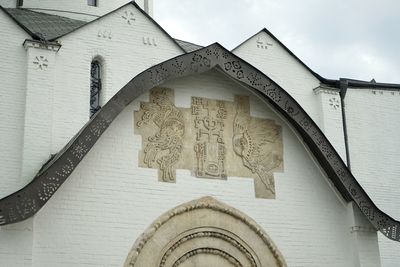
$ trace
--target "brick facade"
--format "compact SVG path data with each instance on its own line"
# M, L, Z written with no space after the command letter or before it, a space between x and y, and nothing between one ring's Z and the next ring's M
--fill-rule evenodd
M259 223L274 241L290 266L381 266L394 267L400 258L396 258L399 245L377 234L357 209L343 199L328 179L290 125L257 97L251 95L251 116L273 119L283 127L284 161L284 172L275 174L277 198L273 200L255 199L252 179L229 177L227 182L194 178L188 170L177 170L177 183L170 184L158 182L156 170L137 167L142 138L134 133L133 112L139 109L140 101L148 101L149 96L147 92L129 105L118 117L61 188L36 216L24 222L0 228L0 266L122 266L132 245L141 233L161 214L180 204L207 195L212 196L242 211ZM76 134L89 119L90 75L90 63L95 59L100 61L102 68L102 82L101 103L105 103L133 77L153 65L183 53L182 49L156 25L133 5L127 6L59 39L60 47L45 47L23 42L30 37L0 9L0 31L7 42L2 42L0 78L3 82L0 103L0 175L1 179L0 198L17 190L31 179L52 154L56 153ZM398 123L400 95L398 91L382 91L370 89L349 89L345 100L352 171L376 203L395 218L400 218L397 207L400 203L396 188L397 160L400 156L396 134L400 127ZM274 80L297 100L324 132L342 157L346 159L345 140L343 132L342 105L338 91L321 85L320 81L265 32L260 32L235 49L234 53L252 64ZM232 101L235 95L249 95L248 90L216 71L168 82L164 86L175 89L176 106L189 108L192 96Z

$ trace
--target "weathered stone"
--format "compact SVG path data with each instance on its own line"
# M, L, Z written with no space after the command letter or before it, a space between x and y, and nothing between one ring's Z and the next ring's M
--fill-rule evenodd
M284 259L272 241L261 227L249 217L237 210L217 201L209 196L201 199L184 204L164 214L155 221L135 243L125 263L125 267L193 267L197 266L240 267L269 267L286 266Z
M250 117L249 97L245 96L236 96L235 102L222 101L196 97L192 97L191 109L176 107L174 103L174 89L156 88L151 91L149 103L141 103L141 109L134 114L135 120L135 133L142 135L143 147L139 156L139 167L159 169L159 181L170 182L175 182L176 176L176 169L186 169L192 171L193 176L201 178L225 179L229 176L240 177L251 177L255 179L255 193L258 198L275 198L274 172L283 171L283 151L281 127L272 120Z

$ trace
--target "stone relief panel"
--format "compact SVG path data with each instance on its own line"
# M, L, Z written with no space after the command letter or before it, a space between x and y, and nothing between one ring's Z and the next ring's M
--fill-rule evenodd
M135 243L125 262L125 267L186 267L207 266L230 267L279 267L287 266L283 257L265 231L252 219L239 211L220 202L210 197L206 197L180 206L166 213L157 219L140 237Z
M139 154L139 167L159 169L159 180L165 182L175 182L176 176L176 169L183 169L190 170L193 176L200 178L217 179L227 179L227 177L240 177L253 178L255 182L255 197L271 199L275 198L274 172L283 171L283 148L281 127L272 120L250 117L249 96L236 96L235 102L216 100L192 96L190 109L176 107L174 103L174 89L156 88L150 92L150 102L141 104L140 110L134 113L135 123L135 133L142 136L142 149Z
M237 96L235 101L236 105L236 112L233 124L233 132L232 141L234 153L242 159L242 164L256 176L255 184L256 196L267 198L271 195L275 195L275 188L273 172L279 171L283 171L283 149L281 131L281 126L275 125L274 121L265 119L253 118L250 115L250 109L248 97Z
M182 156L183 140L185 132L185 122L183 116L182 111L175 107L174 102L173 90L163 89L159 88L152 91L149 103L141 103L141 110L136 115L136 131L141 134L144 140L143 144L145 149L141 151L140 157L141 167L155 168L159 169L159 176L162 182L171 182L175 181L175 175L176 165Z
M193 125L195 129L196 139L194 146L194 150L196 155L195 176L200 177L219 178L224 179L227 177L225 169L225 160L226 148L223 135L225 126L224 122L227 117L227 112L224 101L219 101L196 97L192 97L192 105Z

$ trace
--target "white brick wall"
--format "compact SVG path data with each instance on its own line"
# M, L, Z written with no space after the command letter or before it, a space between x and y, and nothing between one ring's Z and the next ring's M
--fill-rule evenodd
M20 179L20 174L22 151L23 128L25 107L26 69L26 53L22 45L24 41L28 36L17 24L2 11L0 11L0 34L5 42L1 42L0 50L0 79L1 83L0 90L0 188L0 198L5 196L17 190L22 186Z
M25 113L22 156L21 171L21 179L24 185L31 181L32 177L34 177L41 167L50 157L51 153L53 114L54 73L56 68L55 63L55 57L56 51L52 50L50 45L49 49L32 47L36 42L27 41L25 45L27 52L27 67L25 106Z
M275 119L283 128L285 171L276 175L277 200L255 199L252 179L230 178L226 181L218 181L194 178L185 170L177 171L177 184L158 183L157 170L138 168L138 151L141 145L141 137L133 135L133 111L139 107L139 100L128 106L114 122L60 190L35 217L35 229L33 255L34 266L121 266L135 240L151 222L164 212L184 202L207 195L213 196L245 212L261 224L275 242L285 257L289 266L353 266L346 206L337 196L318 167L286 124L273 112L256 98L251 97L252 115ZM188 106L192 95L233 101L234 94L248 94L248 92L216 72L178 80L165 85L176 89L177 106ZM148 94L141 96L140 101L148 101Z
M102 19L64 37L58 41L63 45L56 57L55 89L54 90L53 137L52 150L54 154L73 137L72 136L89 120L90 74L90 63L96 57L101 57L104 72L102 98L104 103L129 81L139 73L151 66L182 53L181 49L156 26L132 5L129 5L117 12L111 14ZM133 14L135 20L128 22L123 17L126 11ZM143 38L150 38L152 45L144 44ZM106 38L102 34L106 32Z
M303 66L270 36L266 32L262 31L242 44L232 52L247 61L272 79L288 92L306 111L316 123L320 126L322 125L322 118L320 114L318 99L313 93L313 89L319 87L320 83L318 79L316 78ZM263 45L262 45L258 42L263 42Z
M357 235L357 243L350 233L349 211L290 128L274 112L252 97L252 115L273 118L283 125L285 172L276 174L277 200L255 199L252 179L230 178L227 182L192 178L189 171L178 170L177 184L158 183L156 170L138 168L138 151L140 147L140 136L133 136L133 110L138 109L139 99L130 105L117 119L61 189L37 215L33 220L0 229L0 266L121 266L136 238L160 214L184 202L206 195L211 195L245 212L262 225L276 243L291 266L375 266L379 264L375 233ZM4 196L21 187L22 154L28 151L26 173L35 173L50 154L58 152L89 119L89 76L90 62L96 57L101 57L104 74L102 100L107 101L134 76L152 65L182 53L178 47L142 14L131 5L60 39L63 48L55 55L53 74L40 75L32 70L32 58L44 52L40 50L32 50L28 57L22 46L24 39L29 38L8 16L0 15L0 32L7 41L2 43L0 78L3 82L0 98L0 196ZM399 99L380 94L372 96L372 92L349 90L346 101L353 102L348 109L350 126L353 172L380 207L392 215L400 217L396 208L400 203L396 194L396 161L400 156L396 149L399 145L395 138L398 131ZM315 95L312 91L320 82L266 34L262 32L262 37L273 46L263 50L257 48L257 35L234 52L256 66L277 82L297 100L320 126L343 155L343 145L338 126L341 118L338 114L329 112L329 97ZM189 106L192 95L233 101L234 94L248 94L246 90L214 73L173 81L166 85L176 89L177 106ZM384 267L393 267L398 261L398 244L381 239L381 248ZM34 107L34 101L40 102L51 116L51 121L43 128L43 118L25 117L25 103L28 99ZM24 121L32 128L46 131L38 136L42 143L30 139L23 151ZM135 15L130 23L122 18L126 11ZM374 142L383 136L390 138L394 142ZM43 91L47 94L48 102L43 102ZM48 144L42 137L50 133ZM28 144L36 144L41 149L36 149ZM148 95L143 95L140 100L147 100ZM26 87L31 92L42 92L26 94ZM24 135L34 137L30 131Z
M94 7L87 4L87 0L56 0L58 1L50 0L24 0L23 8L27 8L35 10L42 12L64 16L69 17L74 19L89 20L89 21L108 13L132 1L127 0L98 0L98 6ZM138 5L144 9L144 4L143 0L137 1ZM9 0L0 0L0 5L4 2L9 2Z
M399 163L400 155L400 141L399 137L400 127L400 95L399 91L386 91L367 89L349 89L345 98L347 122L352 172L375 203L380 208L389 215L398 220L400 219L400 197L399 193L400 173ZM387 267L397 267L400 260L400 243L391 241L379 234L380 250L382 258L382 266Z
M342 114L341 98L339 94L339 90L323 86L313 90L318 97L319 102L320 106L321 129L339 154L344 162L346 163L346 152L344 136Z
M15 8L16 6L17 1L15 0L0 0L0 5L5 8Z
M5 41L1 42L0 51L0 79L1 83L0 90L0 198L18 190L26 183L20 179L23 147L23 131L25 107L26 81L26 66L27 62L26 53L22 45L23 41L29 36L2 11L0 11L0 34ZM0 266L32 266L32 219L20 224L1 228L0 233Z
M56 153L89 119L89 71L91 59L96 56L102 56L105 61L105 85L103 93L104 102L108 99L135 75L155 63L180 54L181 50L142 14L131 5L124 9L62 39L63 48L52 61L50 51L30 48L30 52L25 51L22 45L25 39L30 38L14 21L0 11L0 33L6 42L2 42L0 57L0 79L2 83L0 94L0 197L3 197L21 188L50 156L50 152ZM43 250L36 250L35 259L38 263L32 262L33 220L23 223L0 228L0 266L41 266ZM33 62L37 56L44 56L49 60L47 69L41 72ZM126 11L134 13L135 23L129 24L120 16ZM156 38L156 46L147 46L142 42L144 37ZM105 39L98 31L112 29L112 39ZM25 109L25 101L29 101L30 109ZM21 167L23 169L25 179L21 179ZM59 242L66 242L70 240L67 236ZM22 154L25 154L25 164L22 163ZM84 260L80 259L81 266L85 265ZM28 127L24 130L25 121ZM66 263L65 266L75 266ZM49 262L56 260L52 257ZM29 87L29 94L25 91ZM50 120L45 116L50 116Z
M9 267L29 267L33 266L32 259L32 248L33 248L32 244L34 232L33 229L33 219L29 219L29 220L16 224L3 227L0 228L0 266Z

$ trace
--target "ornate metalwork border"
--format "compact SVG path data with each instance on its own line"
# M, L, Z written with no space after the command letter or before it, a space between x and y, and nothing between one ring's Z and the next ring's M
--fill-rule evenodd
M116 94L81 130L34 178L31 183L20 190L0 200L0 225L15 223L26 219L32 216L41 209L69 176L107 128L117 116L126 106L143 93L172 79L205 72L217 67L221 69L225 74L246 85L256 94L268 102L289 121L302 137L331 180L347 201L354 201L375 228L392 240L400 241L400 222L393 219L378 208L359 184L323 133L299 104L283 89L268 77L254 67L230 52L217 43L199 50L173 58L150 68L135 77Z

